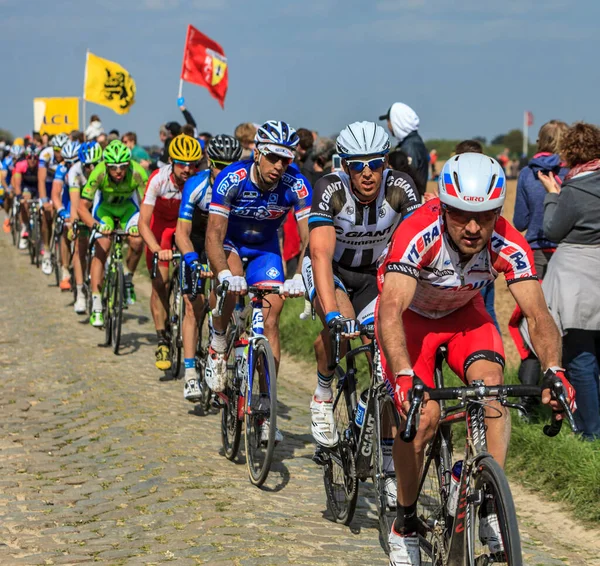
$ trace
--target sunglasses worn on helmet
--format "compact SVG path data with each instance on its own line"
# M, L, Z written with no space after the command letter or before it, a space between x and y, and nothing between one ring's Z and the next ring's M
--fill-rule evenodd
M112 170L115 171L127 170L129 167L129 162L126 163L116 164L109 163L108 162L107 167Z
M367 166L373 171L379 169L384 166L385 158L380 157L369 160L346 160L346 164L348 165L349 169L355 172L361 173Z

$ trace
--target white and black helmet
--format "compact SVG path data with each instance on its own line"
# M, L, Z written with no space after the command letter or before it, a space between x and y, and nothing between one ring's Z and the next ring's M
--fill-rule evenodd
M343 129L337 138L336 143L337 153L343 158L348 158L357 156L384 155L388 153L390 149L390 142L389 137L383 128L372 122L365 121L361 122L354 122Z
M54 136L50 141L50 146L54 148L59 150L63 148L63 147L69 140L69 136L63 133Z
M481 212L503 208L506 194L506 181L504 171L498 162L492 158L478 153L463 153L450 158L445 164L439 177L438 185L440 202L455 209L473 212Z
M75 141L69 141L62 147L61 154L66 162L71 163L75 162L79 160L79 153L80 144Z
M240 142L234 137L229 135L221 134L212 138L208 143L206 151L208 158L214 161L227 162L234 162L240 160L242 153L242 148Z

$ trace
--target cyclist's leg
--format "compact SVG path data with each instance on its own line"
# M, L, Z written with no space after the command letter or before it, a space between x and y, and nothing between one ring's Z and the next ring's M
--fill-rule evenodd
M73 260L73 267L76 289L76 298L74 306L75 313L81 314L85 312L86 308L86 298L83 291L84 285L84 277L86 256L89 238L89 233L87 228L80 225L79 234L75 241Z
M52 230L51 231L53 213L53 209L47 210L42 207L41 224L41 229L43 241L43 246L44 250L49 250L51 246L50 238ZM46 185L48 196L52 194L52 183Z
M504 354L502 340L492 319L487 312L480 296L476 296L472 301L452 315L458 327L463 329L448 342L448 363L451 369L464 381L482 380L487 386L503 384ZM510 413L497 402L492 402L486 406L486 418L488 451L503 468L506 457L510 435Z
M97 325L102 326L101 314L102 310L101 291L101 286L104 275L104 268L110 248L110 239L105 237L99 237L95 243L95 252L91 262L90 271L90 284L92 296L92 318L97 319ZM92 208L92 215L99 224L107 225L114 229L115 222L113 213L109 206L103 200L102 191L97 191Z
M68 239L68 230L65 224L60 243L61 248L62 270L60 288L64 290L70 290L72 282L70 281L71 277L70 270L71 260L70 247L70 243ZM66 207L65 207L70 215L70 201L66 201Z
M132 279L143 252L144 243L138 232L139 204L137 192L135 192L130 199L118 207L118 214L120 223L122 228L131 234L135 234L127 238L129 249L123 267L125 279L125 293L127 305L136 303L136 296Z

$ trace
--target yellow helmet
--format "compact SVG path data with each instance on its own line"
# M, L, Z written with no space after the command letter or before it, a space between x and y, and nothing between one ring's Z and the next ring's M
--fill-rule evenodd
M23 146L24 144L24 139L21 137L17 138L15 138L13 142L14 145L18 145Z
M169 145L169 156L174 160L188 162L198 161L202 156L202 151L201 146L198 140L186 134L180 134L172 139Z

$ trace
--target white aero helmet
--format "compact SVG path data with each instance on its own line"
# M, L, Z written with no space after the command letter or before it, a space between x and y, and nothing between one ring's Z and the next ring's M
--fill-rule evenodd
M506 194L506 181L504 171L498 162L492 158L478 153L465 153L451 157L445 164L439 177L438 185L440 201L447 206L460 210L475 212L487 211L502 208Z
M349 125L341 131L336 141L336 149L338 154L343 158L349 158L357 156L384 155L388 153L390 149L390 144L389 137L383 128L372 122L362 121L364 122L355 122Z

